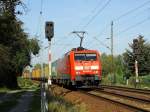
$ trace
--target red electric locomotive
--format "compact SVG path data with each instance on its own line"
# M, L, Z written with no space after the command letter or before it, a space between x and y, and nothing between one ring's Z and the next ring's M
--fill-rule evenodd
M52 63L52 81L53 81L57 83L69 86L74 86L78 88L81 87L91 87L96 86L96 87L100 84L102 71L101 63L100 59L100 55L98 51L94 50L90 50L80 47L72 49L70 52L69 52L65 54L63 58L59 59Z

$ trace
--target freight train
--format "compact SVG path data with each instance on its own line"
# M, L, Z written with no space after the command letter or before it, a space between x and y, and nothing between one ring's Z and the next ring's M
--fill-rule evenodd
M64 85L69 86L78 87L76 88L93 87L98 87L101 81L102 69L101 63L100 56L99 52L95 50L89 50L82 47L78 47L73 49L67 53L60 59L57 60L52 63L52 82L55 83Z
M44 66L43 69L43 76L42 73L41 68L33 68L31 72L28 70L24 71L22 75L23 78L35 80L42 81L47 81L47 80L49 76L49 69L48 65L46 66Z

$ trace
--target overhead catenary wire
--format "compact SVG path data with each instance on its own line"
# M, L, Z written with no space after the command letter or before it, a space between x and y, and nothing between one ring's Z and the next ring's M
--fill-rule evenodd
M43 30L40 30L40 29L42 25L43 11L43 0L41 0L40 5L39 17L38 18L37 25L36 29L37 27L35 34L35 36L40 37L42 33L41 31Z
M110 2L112 0L108 0L102 7L102 9L101 7L93 17L92 15L92 17L84 27L87 27L90 23L90 22L94 21L92 20L95 19L96 16L98 16L98 14L102 12ZM93 15L94 11L95 13L96 11L100 5L101 5L103 0L99 2L96 6L87 17L87 19L89 15L90 17L92 13ZM80 26L81 22L80 24L77 26ZM65 49L64 46L63 49ZM67 47L67 46L66 45L66 47Z
M98 39L96 38L98 37L93 37L93 39L94 39L100 43L100 44L106 48L110 49L111 48Z
M72 41L68 44L61 45L63 46L58 48L60 49L55 52L58 53L57 51L61 51L67 48L67 47L72 45L74 41ZM59 44L57 43L60 42L61 39L58 40L60 41L58 41L53 43L53 47L55 47ZM68 37L72 34L70 33L67 35L63 37L68 38L70 38Z
M132 25L125 29L119 32L118 35L122 34L133 28L138 26L150 20L150 17L144 19L143 20L136 23L137 24Z
M70 46L73 45L69 43L67 44L60 44L54 43L51 45L62 46Z
M114 18L114 22L118 21L124 18L132 13L136 12L137 10L144 7L145 6L150 3L150 0L147 1L136 7L126 12L119 16L115 19ZM140 25L141 24L146 20L143 20L139 22L134 25L131 26L120 32L121 34L121 32L125 32L131 29L132 28L133 28L139 24ZM100 33L96 36L94 37L99 37L97 36L101 37L105 28L106 30L109 26L108 24L106 27L102 29ZM146 21L148 20L147 18ZM118 34L119 34L119 33L118 32Z
M92 17L83 28L84 29L98 16L109 4L111 1L112 0L108 0L102 7L102 8L99 9L96 14L92 16ZM99 42L99 44L100 42L102 46L104 46L109 49L109 47L102 42L95 37L97 36L93 37L93 38ZM101 3L98 5L97 6L93 11L94 12L98 7ZM102 29L101 33L102 35L102 31L103 31Z
M130 10L129 10L116 18L117 19L112 20L115 22L118 21L123 18L134 12L143 7L149 3L150 3L150 0L147 1L140 5ZM108 24L107 27L106 26L103 30L102 28L101 34L100 32L97 36L101 36L104 29L108 28L109 26Z
M42 35L42 30L43 32L41 25L42 27L43 17L43 0L41 0L40 3L40 9L39 7L40 11L39 9L39 15L38 16L36 29L35 34L35 36L39 42L40 47L42 48L43 47L42 43L43 45L43 41L41 41ZM41 58L38 60L42 60L42 59L41 55L39 58ZM41 54L42 50L41 48L40 50L40 54ZM40 63L41 63L41 62L40 61Z
M95 8L91 10L91 12L84 18L87 18L92 15L92 14L96 12L96 11L103 2L105 0L102 0L98 2L98 4L94 7ZM83 22L83 20L82 20L77 27L79 27ZM65 46L67 47L62 47L62 49L64 49L69 46Z
M150 3L150 0L147 1L142 4L138 6L133 9L130 10L119 16L117 18L112 21L115 21L113 22L118 21L123 18L136 11L141 8Z
M121 20L123 18L134 12L143 7L150 2L149 0L148 2L146 2L135 8L130 10L119 16L115 19L113 20L116 21ZM103 35L102 34L102 32L98 35L99 36ZM93 21L92 19L91 23ZM88 26L90 23L87 25ZM96 37L97 37L98 36L96 36Z
M103 2L105 0L103 0L99 1L99 2L96 6L91 12L92 15L95 11L96 13L96 11Z
M69 46L73 45L74 43L74 41L72 41L68 44L57 44L61 42L60 40L62 40L62 38L60 39L56 38L58 39L57 42L52 41L54 42L53 45L54 47L58 45L62 45L62 47L58 48L62 50L63 48L63 50L67 48ZM101 0L91 12L91 13L96 11L96 10L100 4L101 4L103 0ZM65 37L66 40L70 35L72 33L67 34L69 35L62 36ZM90 15L90 14L89 13L89 15ZM80 22L80 24L81 24L81 23Z
M114 35L120 35L126 32L131 29L133 29L133 28L138 26L150 20L150 17L144 19L143 20L136 23L137 24L132 25L125 29L121 31L117 34ZM110 48L98 39L96 37L92 37L102 45L109 49L110 49Z
M52 44L54 45L58 45L56 44L61 43L61 40L65 38L65 39L70 38L68 37L72 34L70 32L69 34L62 37L61 36L57 36L57 37L53 39ZM55 39L57 39L57 43L56 40ZM58 37L59 37L59 38L58 39Z
M85 29L97 16L108 6L111 1L112 0L108 0L102 7L102 8L99 9L96 14L92 16L90 20L83 26L83 29Z
M40 12L41 16L43 12L43 0L41 0Z
M79 27L85 20L86 19L92 16L92 14L96 12L96 11L100 6L103 2L105 0L100 0L96 6L95 5L94 9L92 9L90 13L85 17L82 19L84 20L80 20L82 21L76 26Z

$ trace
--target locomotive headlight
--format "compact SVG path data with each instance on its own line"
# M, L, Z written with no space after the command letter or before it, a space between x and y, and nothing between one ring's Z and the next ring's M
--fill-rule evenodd
M83 66L75 66L75 70L83 70Z
M95 71L96 74L98 74L98 71Z
M91 69L94 70L98 69L100 67L96 66L91 66Z
M76 72L76 75L79 75L80 73L81 72Z

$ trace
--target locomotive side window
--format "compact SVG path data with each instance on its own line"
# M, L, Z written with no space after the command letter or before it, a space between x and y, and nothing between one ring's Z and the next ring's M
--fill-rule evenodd
M78 61L93 61L91 60L96 61L97 57L95 53L75 53L75 60Z

